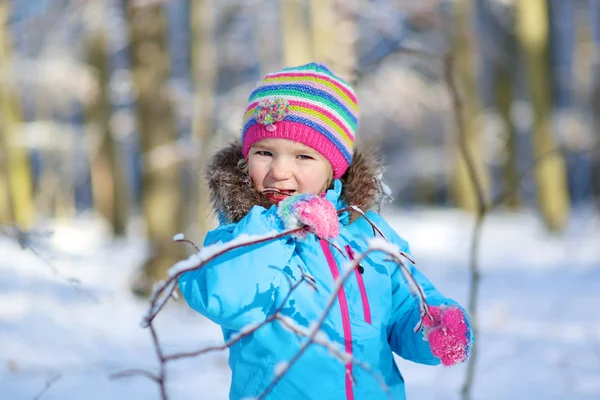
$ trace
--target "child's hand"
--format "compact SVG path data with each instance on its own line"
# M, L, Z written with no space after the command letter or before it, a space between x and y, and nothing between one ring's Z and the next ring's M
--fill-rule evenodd
M425 336L429 343L433 355L441 359L442 364L446 366L454 365L463 362L468 358L470 347L469 329L463 311L459 308L455 306L429 306L429 310L433 318L433 322L428 316L424 316Z
M278 210L278 215L283 221L286 228L291 229L306 225L310 231L320 238L333 238L339 235L339 225L337 212L333 204L324 198L310 194L297 194L287 198L279 203Z

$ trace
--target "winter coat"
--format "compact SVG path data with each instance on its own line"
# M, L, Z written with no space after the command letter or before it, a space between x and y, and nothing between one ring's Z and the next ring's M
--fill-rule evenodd
M434 365L440 362L432 354L422 332L413 332L420 318L419 300L412 294L397 265L384 252L373 252L362 262L363 274L357 270L343 286L321 329L328 339L355 359L370 366L371 374L355 364L346 365L318 344L312 344L296 363L274 387L266 398L271 400L390 399L373 373L381 377L389 388L393 399L405 399L404 380L393 358L393 352L406 359L419 363ZM226 342L250 324L260 324L278 308L290 288L284 273L294 282L300 277L299 266L316 280L317 292L304 282L294 292L281 312L303 327L308 327L319 319L333 290L335 280L353 253L363 253L367 248L367 239L375 235L372 226L358 214L345 212L340 217L340 235L334 241L344 254L310 233L303 241L288 236L265 243L240 248L221 256L200 269L186 273L179 278L181 292L191 307L221 326ZM257 235L283 230L274 205L252 187L247 176L236 167L241 155L241 146L235 143L217 154L208 169L208 177L212 200L222 222L220 226L207 235L204 246L228 242L242 234ZM272 321L231 346L229 360L232 376L230 399L259 396L275 377L277 366L292 359L305 341L276 321ZM339 210L352 203L366 210L375 208L381 195L378 163L356 150L352 164L344 176L325 195ZM411 266L413 275L424 291L429 305L457 305L454 301L442 295L423 274ZM409 252L408 244L386 222L377 212L371 210L366 214L401 251Z

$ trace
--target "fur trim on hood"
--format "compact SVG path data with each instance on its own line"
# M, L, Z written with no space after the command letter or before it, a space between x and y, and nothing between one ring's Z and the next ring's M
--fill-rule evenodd
M247 174L238 167L239 160L243 159L241 142L234 142L216 153L207 166L206 175L210 192L213 208L219 212L228 220L235 223L241 220L255 204L269 209L272 205L266 196L255 190ZM382 171L381 163L373 156L355 147L352 163L341 179L343 186L341 197L346 204L357 206L365 212L378 207L381 201L382 189L379 177ZM351 221L357 217L358 213L352 212Z

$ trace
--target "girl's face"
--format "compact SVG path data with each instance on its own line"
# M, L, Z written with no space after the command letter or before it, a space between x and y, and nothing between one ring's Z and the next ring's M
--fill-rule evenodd
M277 204L289 195L296 193L306 193L318 195L326 190L332 176L332 169L330 163L317 151L301 143L291 140L276 138L266 138L258 141L251 146L247 159L248 173L255 188L259 191L265 193L272 203ZM282 194L268 189L278 189Z

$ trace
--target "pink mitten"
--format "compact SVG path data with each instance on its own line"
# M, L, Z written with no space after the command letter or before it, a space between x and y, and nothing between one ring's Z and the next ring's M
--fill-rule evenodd
M442 364L446 366L454 365L465 361L468 357L471 342L470 337L470 330L464 314L462 310L455 306L429 306L429 310L433 318L433 321L427 316L424 317L423 325L425 326L425 337L428 341L433 355L441 359Z
M333 238L339 235L339 225L337 212L333 204L324 198L310 194L296 194L280 202L278 208L278 215L283 221L286 228L291 229L303 226L308 226L310 232L314 233L318 238Z

